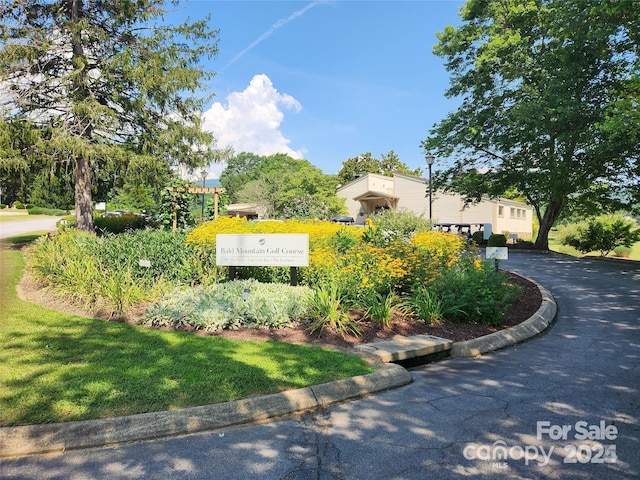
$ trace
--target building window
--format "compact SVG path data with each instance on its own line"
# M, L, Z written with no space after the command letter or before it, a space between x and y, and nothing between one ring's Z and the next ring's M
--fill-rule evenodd
M498 216L500 217L504 217L504 206L500 205L499 207L498 205Z
M510 210L510 218L515 218L516 214L516 209L513 207L511 207Z

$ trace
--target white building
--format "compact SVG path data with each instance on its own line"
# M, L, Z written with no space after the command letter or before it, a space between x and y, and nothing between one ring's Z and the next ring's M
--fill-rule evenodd
M348 215L354 218L357 224L362 224L367 216L382 208L386 208L411 211L428 219L429 210L428 179L397 173L390 177L370 173L360 177L337 189L337 196L345 199ZM466 206L461 195L439 191L432 194L432 219L438 223L466 223L470 224L491 223L493 233L505 233L514 234L523 239L530 239L532 235L533 210L531 206L517 201L500 198L491 199L487 197L478 203Z

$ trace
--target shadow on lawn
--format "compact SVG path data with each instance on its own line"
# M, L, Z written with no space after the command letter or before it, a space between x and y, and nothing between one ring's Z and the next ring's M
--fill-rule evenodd
M276 343L238 342L222 338L156 330L122 323L109 322L60 313L18 299L3 291L3 320L15 319L12 325L3 324L3 347L0 353L0 364L11 367L10 374L0 376L0 425L9 426L118 416L224 402L262 393L272 393L331 380L338 370L342 376L363 374L362 361L339 352L322 350L316 347ZM5 288L14 288L21 272L13 271L13 279L3 283Z

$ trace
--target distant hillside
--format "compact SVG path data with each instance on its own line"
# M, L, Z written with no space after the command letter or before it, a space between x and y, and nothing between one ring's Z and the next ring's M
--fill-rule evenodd
M220 186L220 180L218 179L206 179L205 182L205 187L209 187L212 188Z

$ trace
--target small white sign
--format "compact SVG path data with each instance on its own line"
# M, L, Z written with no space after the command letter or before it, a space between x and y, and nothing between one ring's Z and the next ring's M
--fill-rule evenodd
M485 223L483 227L483 238L484 240L488 240L490 237L492 233L492 224L490 223Z
M139 262L139 266L141 267L150 268L151 266L151 261L149 260L140 259Z
M508 260L508 247L486 247L486 253L485 255L487 259Z
M283 266L296 267L309 266L309 243L308 234L216 234L216 265L221 266Z

